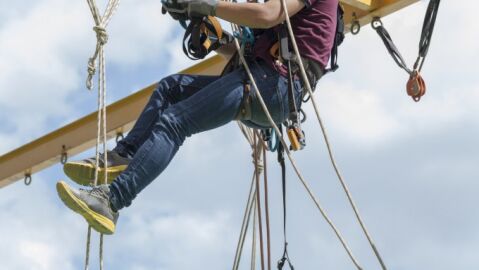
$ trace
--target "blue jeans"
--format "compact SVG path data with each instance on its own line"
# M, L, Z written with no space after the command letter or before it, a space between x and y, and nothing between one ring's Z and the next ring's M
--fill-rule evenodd
M110 201L113 206L117 210L130 205L133 199L166 168L186 138L194 134L216 128L235 120L240 113L244 91L244 82L246 75L243 69L238 69L223 76L171 75L161 80L136 123L134 127L124 139L120 141L115 149L121 155L132 158L128 168L114 180L110 187L111 193ZM289 111L287 78L280 75L273 69L263 62L251 62L250 67L262 96L275 122L280 123L287 119ZM240 121L253 128L269 128L270 125L256 96L255 91L251 87L251 115L247 119L240 117ZM301 101L301 84L298 80L294 84L296 100L299 107Z

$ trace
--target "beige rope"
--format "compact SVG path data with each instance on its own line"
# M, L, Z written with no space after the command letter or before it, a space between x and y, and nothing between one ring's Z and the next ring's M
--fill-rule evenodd
M100 144L102 143L105 173L104 184L107 184L107 144L106 99L106 68L104 48L108 40L106 28L119 4L119 0L109 0L103 16L100 15L97 5L95 0L87 0L91 12L95 23L93 30L95 31L97 40L95 51L93 55L88 62L88 75L86 83L87 89L91 90L93 85L92 83L93 77L96 72L96 60L99 59L98 68L99 68L98 85L98 100L97 123L97 136L95 152L96 156L95 176L93 185L96 186L98 183L100 151L99 153ZM87 237L87 243L85 263L85 270L88 270L89 266L89 258L91 238L91 228L89 225ZM100 264L100 270L103 270L103 249L104 237L101 233L100 238L99 256Z
M252 237L252 241L251 260L251 270L255 270L256 262L256 240L257 220L257 212L258 210L256 204L257 206L257 197L255 197L253 201L253 218ZM256 194L258 193L256 192L255 192Z
M251 183L247 202L242 223L242 227L241 228L235 255L233 266L232 270L238 270L239 265L241 260L242 253L250 221L253 204L253 202L256 197L256 192L254 184L255 182L255 172L254 172Z
M351 206L360 225L369 243L383 270L386 270L386 267L379 252L362 219L358 209L352 197L352 195L343 177L335 160L330 142L327 133L324 123L321 117L319 112L319 108L314 97L312 89L309 81L307 77L305 69L303 63L296 41L292 28L286 3L286 0L281 0L282 6L285 13L286 21L289 34L293 47L299 66L303 83L305 83L308 93L311 98L312 104L324 138L332 165Z
M288 146L278 127L274 122L270 113L264 101L253 76L241 50L238 40L236 37L234 41L238 52L239 52L239 57L252 84L257 97L269 122L276 132L277 133L281 143L283 144L285 151L292 166L299 179L303 185L323 217L332 229L343 246L345 250L357 269L362 270L362 268L352 253L351 250L345 241L342 235L329 217L324 209L321 205L319 201L313 193L309 185L305 180L298 168L295 161L292 156ZM238 30L238 28L235 24L231 24L234 30Z

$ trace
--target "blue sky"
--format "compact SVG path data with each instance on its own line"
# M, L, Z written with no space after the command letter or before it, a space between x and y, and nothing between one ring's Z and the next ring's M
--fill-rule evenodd
M390 269L477 269L479 265L478 197L479 131L479 80L477 65L479 57L479 33L476 28L478 2L471 0L463 0L459 6L456 1L443 1L433 41L423 74L428 84L428 92L420 103L414 103L405 93L406 74L395 66L375 32L367 25L358 36L348 36L340 50L339 71L322 79L316 94L340 166L371 232ZM226 269L231 267L252 171L249 149L235 123L190 138L165 172L137 197L133 205L121 213L116 235L105 238L105 269L165 269L182 270L194 268ZM0 1L0 152L5 153L94 110L96 106L96 94L85 91L86 63L94 48L93 23L86 2L59 0ZM82 269L87 226L82 219L65 208L56 196L55 182L65 178L61 166L56 165L33 176L33 184L27 188L20 182L0 189L0 269ZM114 101L191 64L181 52L181 28L166 16L161 15L160 0L123 1L110 26L110 39L107 46L109 102ZM296 269L355 269L289 168L289 252ZM379 269L330 166L319 129L309 105L305 105L311 119L306 124L308 147L294 155L309 182L365 269ZM422 21L427 2L422 1L383 20L409 64L415 60ZM279 170L274 155L270 155L271 212L273 241L273 263L282 256L281 207ZM92 254L92 269L97 269L97 248L95 244ZM91 155L89 151L74 158L81 158Z

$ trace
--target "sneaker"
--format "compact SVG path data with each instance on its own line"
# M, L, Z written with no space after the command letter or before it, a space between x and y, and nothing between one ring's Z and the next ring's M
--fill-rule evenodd
M89 190L80 189L76 190L70 187L65 182L61 181L56 184L58 195L66 206L77 213L83 216L91 227L100 233L107 234L114 234L116 223L119 216L118 212L114 211L109 202L110 192L108 185L102 185L94 187Z
M68 177L79 185L88 186L93 184L95 178L96 158L92 157L81 161L77 161L67 162L64 166L64 172ZM105 172L104 165L104 155L102 154L100 155L99 164L100 165L98 179L99 183L103 183L106 171L107 175L107 183L111 183L120 173L126 169L130 161L130 159L120 156L117 152L113 151L107 151L107 163L108 167Z

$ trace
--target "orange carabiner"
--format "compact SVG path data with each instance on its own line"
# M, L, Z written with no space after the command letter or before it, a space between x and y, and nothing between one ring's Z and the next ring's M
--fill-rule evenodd
M417 70L414 70L409 79L407 83L407 91L408 95L412 97L415 102L416 102L420 101L421 97L426 93L426 85L424 80Z

